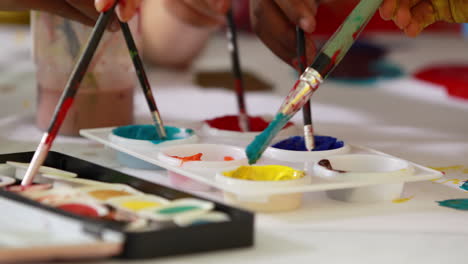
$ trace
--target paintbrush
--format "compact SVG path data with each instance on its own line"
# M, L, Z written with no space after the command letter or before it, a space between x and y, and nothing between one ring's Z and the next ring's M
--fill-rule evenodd
M315 148L314 136L314 132L311 113L311 102L309 99L304 105L302 109L303 117L304 129L304 133L305 147L307 151L311 151ZM298 71L299 77L304 72L306 65L306 60L305 41L304 32L301 28L297 26L296 29L296 43L297 51L298 67Z
M119 22L132 60L141 86L151 113L152 118L155 125L157 136L158 134L159 139L164 139L167 137L165 129L159 112L147 77L144 67L130 29L127 23L123 22Z
M227 25L228 25L227 36L229 42L228 44L228 48L231 56L232 70L234 78L235 89L237 97L237 101L239 112L239 124L242 131L245 132L250 131L250 124L248 115L246 109L245 99L244 94L245 94L244 83L240 63L238 51L237 36L237 32L236 27L233 16L232 10L229 10L226 15Z
M32 182L39 169L42 165L65 118L68 111L73 103L76 94L80 86L82 80L92 59L98 45L106 28L113 16L116 4L105 12L101 13L92 32L85 49L74 68L68 81L53 115L48 130L44 134L35 152L31 162L22 181L21 185L30 185Z
M329 40L325 44L312 64L302 74L289 93L273 120L265 130L259 135L247 146L246 153L250 164L254 164L261 156L272 140L276 135L310 98L323 81L342 59L376 11L383 0L361 0Z

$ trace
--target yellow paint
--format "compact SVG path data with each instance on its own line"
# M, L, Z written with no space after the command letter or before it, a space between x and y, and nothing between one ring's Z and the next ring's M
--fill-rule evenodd
M468 174L468 168L465 168L461 171L465 174Z
M130 195L130 193L124 191L114 190L95 190L97 191L93 191L89 192L90 195L99 200L105 200L116 197Z
M150 201L134 200L132 201L127 201L122 203L121 206L128 209L135 211L137 211L152 207L156 207L161 206L161 204L156 202Z
M241 166L235 170L223 173L223 175L228 177L245 180L260 181L279 181L299 179L304 177L305 173L286 166L276 165L269 165L265 166Z
M443 172L449 170L460 170L464 168L462 165L455 165L455 166L439 167L429 167L432 169Z
M30 108L31 104L28 100L24 100L23 103L23 108L27 109Z
M449 179L442 182L439 182L442 184L450 182L457 185L461 184L462 180L458 179Z
M407 202L415 197L413 196L409 196L411 197L403 198L398 198L391 201L394 203L403 203Z

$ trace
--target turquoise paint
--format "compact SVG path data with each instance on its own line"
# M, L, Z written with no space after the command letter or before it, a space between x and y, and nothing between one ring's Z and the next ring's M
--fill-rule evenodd
M459 210L468 210L468 199L450 199L452 200L438 201L438 202L440 206L451 208Z
M287 116L282 113L278 113L274 119L262 133L255 137L255 139L247 146L246 150L246 154L249 160L249 164L251 165L256 163L277 133L285 126L292 116Z
M155 144L159 144L166 141L182 139L189 137L195 134L192 129L183 129L175 127L169 126L165 126L165 130L168 137L164 140L159 139L159 137L157 133L154 125L130 125L128 126L124 126L116 128L112 131L113 134L122 137L132 139L141 140L145 140L150 141Z
M462 189L466 191L468 191L468 181L466 181L459 187Z
M180 206L165 208L161 209L156 211L156 213L161 214L174 214L183 213L189 211L200 209L198 206L188 205L186 206Z

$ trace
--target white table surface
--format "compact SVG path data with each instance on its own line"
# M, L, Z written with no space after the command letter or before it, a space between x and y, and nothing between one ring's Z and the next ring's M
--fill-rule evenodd
M403 197L413 197L406 203L351 204L330 200L321 192L306 194L304 206L295 212L256 215L255 247L248 249L234 250L142 261L132 263L357 263L467 263L468 237L468 212L439 207L435 201L456 198L468 198L468 192L430 181L406 184ZM449 98L440 87L421 83L406 77L399 79L379 82L371 86L357 86L326 82L313 97L313 112L316 129L319 133L336 136L351 143L363 145L427 166L437 167L458 166L447 171L446 178L468 179L468 101ZM34 126L35 94L34 68L30 56L30 39L26 28L2 27L0 31L0 38L3 48L0 54L0 153L32 151L39 142L42 133ZM193 85L191 72L177 73L152 68L150 78L162 116L168 123L185 124L236 112L235 96L230 92L218 89L201 89ZM467 41L455 36L445 35L426 35L416 39L406 39L399 36L376 36L374 40L392 49L388 59L410 72L434 62L468 62ZM249 93L247 97L248 110L253 114L273 114L279 106L283 96L293 84L294 73L275 58L254 37L242 36L240 43L243 66L276 85L276 94ZM115 160L113 152L91 141L80 138L57 137L53 150L81 158L146 179L166 184L164 173L122 168ZM225 68L230 69L223 36L216 36L191 71ZM138 91L135 97L136 103L135 115L138 122L150 122L142 94ZM126 263L118 259L85 263ZM216 192L207 195L217 200ZM293 119L300 122L300 114Z

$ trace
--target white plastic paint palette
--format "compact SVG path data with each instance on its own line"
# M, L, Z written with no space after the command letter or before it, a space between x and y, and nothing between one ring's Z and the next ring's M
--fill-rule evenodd
M81 135L90 139L94 140L114 149L127 154L177 173L184 176L198 181L221 190L232 192L238 196L255 196L260 199L277 194L296 193L348 189L370 186L389 186L392 184L399 184L407 182L430 180L442 177L442 173L438 171L407 161L414 170L412 174L407 174L396 177L390 175L379 177L345 177L333 180L319 177L313 172L313 166L316 161L323 157L317 156L309 162L291 162L291 160L286 160L289 166L299 170L305 170L311 179L309 184L297 186L286 186L279 188L262 188L261 190L241 189L233 190L226 186L215 180L216 173L197 173L162 161L154 151L143 151L140 149L129 146L124 147L113 143L107 139L113 128L100 128L98 129L88 129L80 131ZM370 154L385 157L393 157L387 154L363 147L347 144L344 151L340 151L328 154L332 156L348 153L349 155L364 154ZM277 160L279 156L269 155L265 155L258 163L262 165L275 164L284 164L285 160ZM201 139L201 143L212 143L213 138L205 137ZM239 140L235 145L240 146L244 146L250 142ZM395 157L392 158L402 160Z

